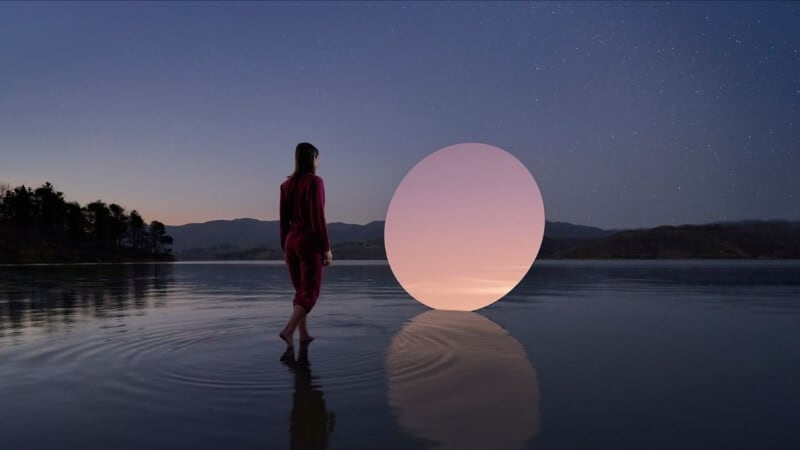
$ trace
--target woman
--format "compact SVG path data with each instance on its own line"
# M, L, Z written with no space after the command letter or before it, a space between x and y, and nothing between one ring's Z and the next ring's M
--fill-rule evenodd
M309 335L307 327L307 315L314 306L319 295L323 265L330 265L332 258L324 212L325 202L324 180L315 174L318 164L319 150L309 143L303 142L296 145L295 156L295 171L280 185L280 231L281 247L285 254L285 260L296 292L293 302L293 311L287 324L278 336L287 343L287 351L293 347L295 329L299 327L299 336L301 345L310 343L314 338Z

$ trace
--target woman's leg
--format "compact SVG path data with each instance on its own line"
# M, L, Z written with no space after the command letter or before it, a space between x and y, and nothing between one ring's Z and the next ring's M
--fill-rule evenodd
M287 240L286 246L287 252L287 262L292 280L296 290L293 313L286 326L279 334L289 347L293 346L293 335L296 328L300 328L300 342L310 342L314 338L308 334L307 323L307 315L314 306L319 295L322 272L322 254L314 251L313 247L316 242L313 237L299 235Z
M307 313L304 307L300 305L294 305L293 312L287 324L279 334L280 337L286 342L288 347L293 347L293 337L295 329L297 328L301 321L303 321Z
M301 286L301 291L296 300L295 305L304 305L306 313L310 311L315 304L319 294L322 268L321 255L312 255L310 258L306 257L301 257L301 271L302 277ZM314 338L308 333L307 314L304 314L297 323L299 330L299 338L301 343L310 343Z
M286 325L278 335L287 343L287 347L293 347L293 337L295 329L304 318L307 311L301 306L296 303L299 296L303 295L302 264L298 253L298 248L301 241L298 240L299 236L290 231L285 244L285 259L292 283L295 289L295 297L293 303L294 304L292 313Z
M309 335L307 327L307 319L308 315L307 314L302 317L299 323L299 338L301 343L306 342L311 342L314 338Z
M300 256L301 261L302 287L302 294L298 299L297 303L301 304L306 307L307 313L313 308L319 296L322 272L322 254L306 248L306 252ZM300 343L310 343L314 338L308 333L307 319L307 314L299 321Z

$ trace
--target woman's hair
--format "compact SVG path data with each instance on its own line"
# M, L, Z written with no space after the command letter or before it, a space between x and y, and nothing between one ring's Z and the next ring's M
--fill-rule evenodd
M295 152L295 170L291 176L295 176L307 172L315 173L314 162L314 158L319 156L318 148L307 142L302 142L297 144Z

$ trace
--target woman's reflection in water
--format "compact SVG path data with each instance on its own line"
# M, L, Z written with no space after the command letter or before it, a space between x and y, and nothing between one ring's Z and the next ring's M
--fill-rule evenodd
M312 374L308 357L308 343L300 344L297 357L295 357L294 348L289 348L281 358L281 362L287 366L293 374L295 379L293 398L293 406L290 418L290 449L295 450L328 449L329 434L333 432L335 423L335 414L327 410L320 385L317 381L319 377Z

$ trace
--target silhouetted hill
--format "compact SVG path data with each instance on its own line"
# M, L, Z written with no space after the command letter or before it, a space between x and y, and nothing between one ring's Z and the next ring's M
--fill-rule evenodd
M279 221L264 221L248 218L231 220L218 220L202 223L195 223L178 226L167 226L167 232L174 238L173 250L180 259L232 259L231 255L240 254L245 255L262 254L269 249L276 249L281 255L279 237ZM364 225L337 222L328 224L329 239L334 247L349 242L359 242L377 239L383 239L384 221L374 221Z
M555 239L545 234L543 241L538 254L538 258L550 258L554 255L571 248L585 243L591 240L586 239Z
M178 226L167 226L167 232L174 238L173 250L179 257L184 252L191 249L209 249L214 248L245 249L254 248L260 246L279 247L279 225L277 221L263 221L247 218L232 220L216 220L203 223L194 223Z
M585 259L605 259L609 258L630 259L713 258L800 258L800 222L778 221L748 221L737 224L721 224L664 226L648 229L624 231L602 238L554 251L550 256L554 258Z
M594 239L604 237L613 234L619 230L606 230L599 228L562 222L554 222L546 221L545 226L545 236L556 240L565 239L571 240L590 239Z
M383 238L360 241L350 241L339 244L333 244L332 251L335 259L342 260L385 260L386 256ZM280 260L284 258L283 252L279 249L262 247L246 250L234 250L222 248L218 248L205 253L194 253L190 252L185 255L185 259L252 260Z

